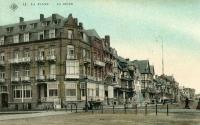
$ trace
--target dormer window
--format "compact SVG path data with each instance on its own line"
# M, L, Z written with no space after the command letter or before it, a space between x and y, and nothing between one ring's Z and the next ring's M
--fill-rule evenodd
M21 25L19 26L22 31L24 31L26 27L26 25Z
M32 23L34 24L30 24L30 28L32 28L33 29L37 27L37 23Z
M49 26L50 22L51 21L46 21L42 23L42 26Z
M4 45L4 43L5 37L3 36L1 37L0 38L0 45Z
M53 24L60 24L61 20L59 19L55 20L54 19Z
M8 27L7 30L7 32L12 32L13 31L13 27Z

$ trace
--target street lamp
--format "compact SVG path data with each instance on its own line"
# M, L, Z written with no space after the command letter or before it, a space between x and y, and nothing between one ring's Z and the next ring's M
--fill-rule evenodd
M85 82L85 95L86 93L85 97L86 95L85 104L85 112L88 112L88 106L87 93L87 80L88 80L87 76L84 78Z
M165 87L166 86L162 85L162 99L164 105L164 93Z

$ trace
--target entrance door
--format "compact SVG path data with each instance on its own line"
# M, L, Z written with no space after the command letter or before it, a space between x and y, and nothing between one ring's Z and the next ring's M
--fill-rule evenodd
M44 102L47 96L47 84L39 84L38 87L38 96L39 102Z
M2 102L2 107L8 107L8 94L7 93L3 93L1 94Z

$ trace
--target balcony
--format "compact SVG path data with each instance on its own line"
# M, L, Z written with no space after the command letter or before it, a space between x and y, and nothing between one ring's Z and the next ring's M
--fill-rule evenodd
M0 78L0 83L4 83L5 82L5 78Z
M45 61L44 56L37 56L36 58L35 56L35 61L38 62L44 62Z
M96 81L95 77L88 75L87 77L89 80Z
M79 74L66 74L65 77L65 79L79 79L80 78Z
M20 82L20 77L11 77L11 82Z
M30 63L31 60L30 57L24 57L22 58L21 58L20 62L23 63Z
M49 74L48 76L47 74L47 79L52 81L56 80L56 75L54 74Z
M102 80L102 78L100 78L96 77L96 81L101 82Z
M114 75L115 74L109 71L107 73L108 76L113 77Z
M1 60L0 61L0 66L5 66L5 61Z
M45 76L43 75L36 75L36 80L39 81L45 81Z
M112 64L112 60L109 58L104 58L105 62L108 63Z
M104 67L105 65L105 63L99 60L95 60L94 63L95 66Z
M30 77L28 76L22 76L21 79L21 81L26 82L30 82Z
M46 61L47 60L51 62L55 62L56 60L56 56L54 55L49 55L46 57Z
M87 57L85 57L84 59L83 57L83 62L84 64L89 63L91 63L91 59Z
M21 59L19 58L12 58L14 59L10 59L10 63L13 64L17 64L21 62Z

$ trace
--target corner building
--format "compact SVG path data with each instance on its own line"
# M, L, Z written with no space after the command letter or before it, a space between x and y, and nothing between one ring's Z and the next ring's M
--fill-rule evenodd
M104 101L105 96L104 83L103 76L104 78L105 63L102 39L98 38L98 34L94 34L94 30L84 30L81 22L79 23L77 18L73 18L71 13L67 18L65 18L57 14L52 14L52 16L45 18L43 14L40 14L40 18L38 20L28 21L24 21L24 18L20 17L19 23L1 26L0 29L0 109L14 109L18 110L23 109L43 109L47 107L52 108L60 108L69 103L74 102L84 104L84 100L86 100L86 92L88 96L88 100L93 100ZM85 77L87 77L87 81L83 81ZM87 86L85 86L84 82L87 82ZM111 72L112 67L109 67Z

